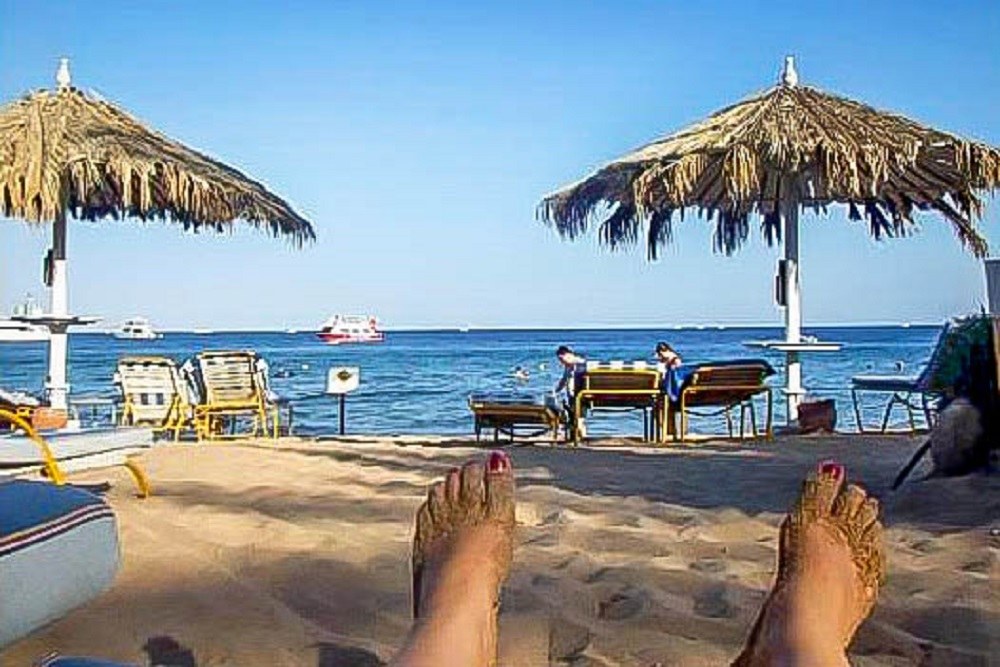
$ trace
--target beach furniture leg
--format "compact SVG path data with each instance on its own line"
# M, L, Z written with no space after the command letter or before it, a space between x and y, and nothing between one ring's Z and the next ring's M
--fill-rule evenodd
M929 404L928 394L921 392L921 405L925 420L926 425L928 429L933 428L933 424L931 412Z
M140 498L148 498L151 494L151 486L148 477L137 461L131 457L127 457L123 465L129 472L132 476L136 484Z
M865 432L864 426L860 409L858 391L856 388L852 388L851 392L853 408L857 426L859 433L864 434Z
M769 442L772 441L774 436L773 431L773 395L771 390L769 387L766 392L767 399L766 418L766 437Z
M688 426L688 417L685 398L685 392L682 392L680 403L680 431L679 436L681 442L684 442L686 438Z
M898 397L898 394L894 393L891 398L886 407L881 427L881 433L886 433L888 425L892 409L893 408Z
M905 402L911 434L916 432L915 417L912 404L911 403L912 397L912 393L908 393L906 396Z

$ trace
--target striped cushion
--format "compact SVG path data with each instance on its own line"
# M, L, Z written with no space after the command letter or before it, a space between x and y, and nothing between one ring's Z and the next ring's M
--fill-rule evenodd
M93 598L110 586L118 569L119 557L117 530L114 516L109 506L99 497L77 488L22 480L0 481L0 648L20 638Z
M649 364L648 362L640 360L636 361L586 361L586 370L596 370L600 369L615 370L630 370L635 369L640 370L644 370L652 368L655 369L655 365Z

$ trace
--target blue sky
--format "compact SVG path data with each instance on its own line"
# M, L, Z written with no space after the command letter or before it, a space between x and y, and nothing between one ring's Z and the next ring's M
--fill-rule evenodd
M96 91L167 134L247 171L290 200L317 228L319 242L300 251L258 232L189 236L177 226L135 222L69 223L71 309L116 323L132 314L145 314L161 327L268 328L315 326L332 312L375 312L391 327L473 324L477 326L669 325L692 323L781 323L770 289L778 250L757 237L733 258L712 254L710 225L691 216L678 228L674 245L655 263L646 262L642 248L614 253L599 248L595 237L567 243L533 217L542 195L635 147L773 84L785 53L796 54L802 82L896 111L950 131L1000 145L1000 4L993 2L934 3L830 2L620 2L391 3L261 2L0 2L0 99L52 84L59 55L70 56L75 85ZM983 298L982 266L960 249L948 224L927 216L918 236L876 244L838 208L824 218L804 217L801 243L806 323L931 322L975 309ZM5 221L0 226L0 308L29 291L41 296L40 267L48 232ZM993 201L982 224L992 245L1000 249L1000 207Z

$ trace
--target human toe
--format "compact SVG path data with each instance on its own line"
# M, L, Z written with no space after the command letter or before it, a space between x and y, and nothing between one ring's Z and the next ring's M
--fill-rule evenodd
M485 470L483 465L477 462L468 462L462 467L460 475L460 502L462 509L470 519L474 519L482 515L485 498L484 481Z
M495 451L490 454L487 464L487 472L485 476L486 511L490 518L507 523L513 523L515 510L514 493L515 486L512 462L505 452Z

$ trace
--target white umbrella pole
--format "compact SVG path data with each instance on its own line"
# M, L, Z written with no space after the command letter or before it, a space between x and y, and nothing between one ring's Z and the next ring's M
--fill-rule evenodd
M798 204L791 203L784 208L784 222L785 295L786 299L785 315L786 343L801 343L801 298L799 274ZM786 354L786 383L787 417L789 424L798 420L798 407L804 394L802 384L801 365L798 351L788 350Z
M67 398L69 387L67 381L68 336L66 326L52 326L49 339L49 359L46 389L48 400L52 408L65 411L68 407ZM66 220L64 210L56 219L53 228L50 305L50 314L58 318L68 318L68 295L66 249Z

